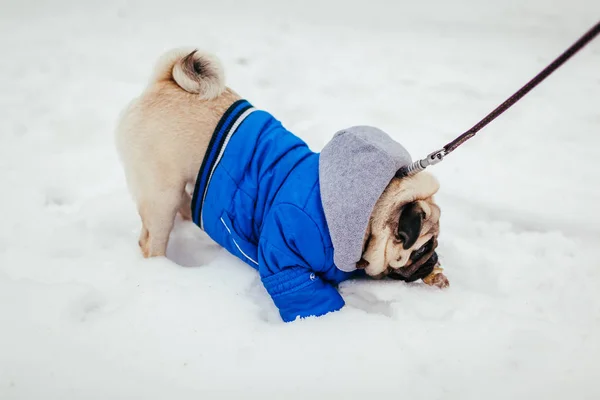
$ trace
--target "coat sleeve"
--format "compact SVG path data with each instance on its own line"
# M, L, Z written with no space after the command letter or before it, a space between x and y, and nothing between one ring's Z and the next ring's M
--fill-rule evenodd
M341 309L344 305L344 301L334 286L323 279L320 273L326 267L325 250L320 230L315 222L301 209L294 205L288 204L282 204L273 209L264 224L259 244L259 270L264 287L272 298L284 322L290 322L299 317L319 316Z

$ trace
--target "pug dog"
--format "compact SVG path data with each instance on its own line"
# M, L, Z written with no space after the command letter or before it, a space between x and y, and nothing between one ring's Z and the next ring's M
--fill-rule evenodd
M142 225L138 243L144 257L164 257L177 212L184 219L193 221L219 244L260 272L263 281L285 320L335 311L343 306L343 301L331 287L344 280L363 274L378 279L385 277L412 282L420 279L428 285L444 288L449 284L439 265L436 249L438 243L440 210L433 198L440 186L431 174L424 172L405 178L396 178L393 171L411 160L407 152L384 132L372 127L355 127L339 132L319 156L269 114L257 109L225 84L223 65L214 55L191 48L169 50L158 59L147 87L120 114L115 136L117 149L128 187L136 204ZM335 191L338 184L347 185L344 194ZM358 200L348 201L350 193Z

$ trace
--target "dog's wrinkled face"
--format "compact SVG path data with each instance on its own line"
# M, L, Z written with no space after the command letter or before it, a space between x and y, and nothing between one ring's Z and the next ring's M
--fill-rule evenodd
M394 178L379 199L374 208L365 237L362 260L357 264L357 268L364 268L367 274L378 279L387 275L399 278L414 278L415 273L424 266L429 266L429 273L437 261L437 256L434 251L437 246L437 238L439 231L440 208L435 204L433 197L439 188L439 184L433 176L425 172L421 172L413 176L400 179Z

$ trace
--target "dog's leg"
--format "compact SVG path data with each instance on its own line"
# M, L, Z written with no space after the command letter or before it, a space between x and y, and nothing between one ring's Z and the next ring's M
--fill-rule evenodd
M439 262L434 268L434 270L427 276L422 279L424 283L430 286L435 286L442 289L449 286L449 281L447 277L442 273L443 269L441 268Z
M141 200L138 204L138 208L142 221L142 229L139 243L143 256L147 258L165 256L170 233L173 227L176 213L182 202L182 190L171 189L169 190L161 190L154 193L149 197Z
M142 219L142 226L138 242L140 248L144 253L144 250L147 246L147 244L149 236L149 232Z
M182 197L181 205L179 209L179 213L184 220L192 221L191 208L191 203L192 199L190 195L185 191L184 190Z

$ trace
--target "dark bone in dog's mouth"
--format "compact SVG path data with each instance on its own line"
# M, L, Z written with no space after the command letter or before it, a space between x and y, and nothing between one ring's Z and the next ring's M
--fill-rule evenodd
M408 282L412 282L425 277L431 273L438 262L438 257L435 249L437 246L437 240L435 237L431 239L418 249L411 253L410 258L411 264L398 269L389 268L387 276L393 279L402 280Z

